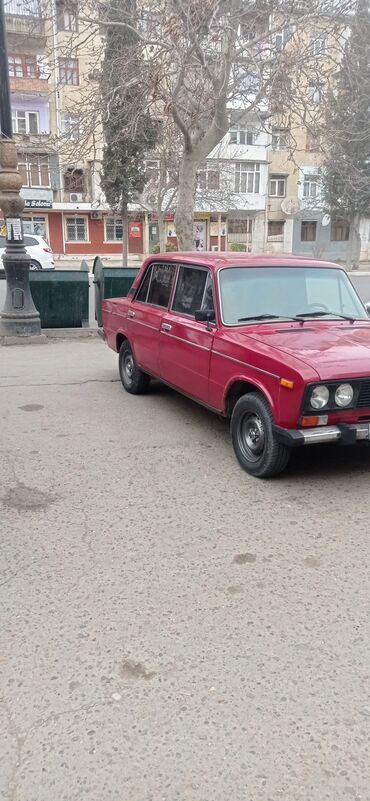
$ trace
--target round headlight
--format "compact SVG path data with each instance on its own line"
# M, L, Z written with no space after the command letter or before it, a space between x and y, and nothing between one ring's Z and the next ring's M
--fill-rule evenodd
M345 407L349 406L352 402L354 393L353 388L350 384L341 384L337 389L335 393L335 402L337 406L341 407Z
M329 399L329 390L327 386L323 385L322 386L318 386L313 389L310 399L310 403L313 408L317 410L323 409L328 403Z

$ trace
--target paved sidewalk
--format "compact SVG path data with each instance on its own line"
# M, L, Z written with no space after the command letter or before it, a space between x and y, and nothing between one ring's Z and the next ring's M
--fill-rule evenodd
M324 450L301 454L284 477L265 483L242 473L231 451L227 423L162 386L143 397L127 396L117 379L117 358L99 339L0 349L0 532L0 799L10 801L369 801L370 728L369 659L369 448Z

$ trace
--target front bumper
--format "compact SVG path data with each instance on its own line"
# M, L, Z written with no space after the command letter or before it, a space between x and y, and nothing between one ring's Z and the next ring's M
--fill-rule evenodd
M306 445L335 442L347 445L355 444L357 441L370 440L370 423L358 423L356 424L342 424L303 429L286 429L275 426L273 427L275 435L280 442L290 447L296 447Z

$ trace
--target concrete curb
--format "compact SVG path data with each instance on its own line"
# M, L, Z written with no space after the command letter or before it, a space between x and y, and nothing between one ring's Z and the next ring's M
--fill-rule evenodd
M0 337L0 346L24 346L46 344L50 341L57 340L83 340L97 338L99 337L98 328L62 328L60 329L43 329L41 335L37 336L24 336L12 337L8 336Z

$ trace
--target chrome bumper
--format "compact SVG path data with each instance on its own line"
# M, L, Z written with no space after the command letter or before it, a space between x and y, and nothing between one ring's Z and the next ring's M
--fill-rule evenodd
M281 442L291 447L324 443L337 442L347 445L355 444L359 440L370 440L370 423L359 423L357 424L344 424L303 429L283 429L274 425L274 433Z

